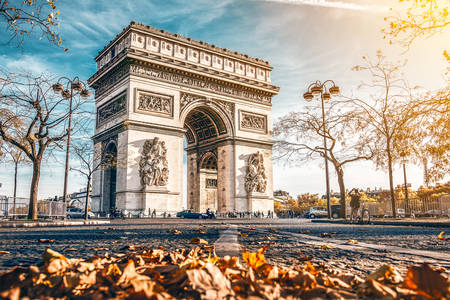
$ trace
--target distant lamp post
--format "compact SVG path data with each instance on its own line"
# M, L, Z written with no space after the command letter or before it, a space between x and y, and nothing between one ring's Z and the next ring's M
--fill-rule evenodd
M72 107L72 101L74 96L78 95L84 98L88 98L90 96L90 92L87 88L87 85L80 81L78 77L73 78L75 79L70 79L66 77L60 77L56 83L52 85L52 88L55 93L59 93L64 98L69 100L69 110L68 123L67 134L66 157L65 164L64 187L63 198L65 203L67 204L67 188L68 182L69 160L70 145L71 133Z
M327 80L323 82L317 81L309 86L307 92L303 93L303 97L306 101L310 101L320 95L322 114L323 123L322 124L324 136L324 149L325 157L324 155L325 164L326 186L327 210L329 220L331 217L330 192L329 176L328 163L328 154L326 134L326 124L324 106L324 102L331 100L331 97L339 94L340 90L338 86L335 85L334 81L330 80Z
M410 215L409 201L408 188L406 172L406 165L408 162L408 160L404 158L401 161L401 162L403 166L404 184L405 200L405 213L406 215Z

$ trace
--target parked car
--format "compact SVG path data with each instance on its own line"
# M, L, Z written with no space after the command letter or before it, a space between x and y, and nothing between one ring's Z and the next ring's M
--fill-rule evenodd
M202 213L194 212L190 210L183 210L185 211L178 212L176 215L177 217L182 218L201 219L211 219L215 218L215 217L214 213L208 213L210 214L204 213Z
M84 210L80 209L82 208L70 207L72 208L67 208L66 217L70 219L80 218L84 218ZM90 211L88 211L88 218L94 218L95 216L95 214Z
M399 208L397 210L397 217L405 217L405 209ZM392 211L387 211L384 216L386 218L392 218L393 216Z
M304 217L307 218L311 218L311 219L319 217L327 217L328 215L327 208L323 207L315 206L317 207L312 207L305 213Z

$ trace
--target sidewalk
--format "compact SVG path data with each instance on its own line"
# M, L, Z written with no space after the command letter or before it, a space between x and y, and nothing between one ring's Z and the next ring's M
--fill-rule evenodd
M81 220L76 220L78 221L70 220L47 221L43 220L34 221L28 220L0 220L0 228L20 228L43 227L59 227L72 226L91 225L110 224L110 220L87 220L89 221Z
M371 220L369 225L376 225L397 226L408 226L431 227L446 227L450 228L450 219L395 219L391 220ZM351 223L349 220L337 219L330 220L326 219L314 219L310 221L313 223L320 223L341 224L345 224L360 225L355 223ZM367 224L360 224L365 225Z

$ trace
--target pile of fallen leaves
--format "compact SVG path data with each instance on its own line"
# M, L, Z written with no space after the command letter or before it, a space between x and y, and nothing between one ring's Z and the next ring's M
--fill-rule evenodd
M335 271L323 266L313 265L308 262L286 268L277 267L266 262L264 255L265 247L254 253L246 251L242 252L242 261L236 257L226 256L222 258L215 255L213 247L203 245L189 250L166 251L162 249L140 249L131 246L127 253L101 256L95 256L89 259L72 259L48 248L43 255L43 260L41 266L16 267L0 275L0 297L8 299L18 299L24 297L45 299L46 298L122 299L126 298L139 299L242 299L246 298L259 299L351 299L357 298L370 299L450 299L450 283L443 270L436 271L427 265L410 266L404 279L392 266L384 265L364 279L352 274Z

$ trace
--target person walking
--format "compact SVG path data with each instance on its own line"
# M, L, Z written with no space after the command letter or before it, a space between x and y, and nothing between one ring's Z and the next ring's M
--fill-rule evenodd
M351 198L350 204L351 210L350 222L355 222L360 206L361 195L358 189L354 188L349 194Z

